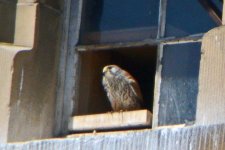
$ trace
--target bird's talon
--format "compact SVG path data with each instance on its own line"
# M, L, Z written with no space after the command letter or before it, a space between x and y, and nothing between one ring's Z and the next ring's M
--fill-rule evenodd
M93 134L96 134L98 132L95 130L93 130Z
M113 111L110 111L106 113L110 114L113 114L115 112Z

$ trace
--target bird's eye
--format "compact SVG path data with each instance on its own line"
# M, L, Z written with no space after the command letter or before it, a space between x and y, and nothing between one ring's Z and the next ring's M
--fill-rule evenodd
M116 73L117 69L113 67L110 69L112 73Z

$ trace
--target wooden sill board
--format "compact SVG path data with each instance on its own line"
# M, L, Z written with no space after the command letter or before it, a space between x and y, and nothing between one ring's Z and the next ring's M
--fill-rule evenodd
M69 130L74 131L87 131L94 130L113 129L127 128L134 127L150 127L152 122L152 114L150 111L146 110L138 110L134 111L116 112L109 113L97 114L90 115L76 116L75 116L71 118L69 125Z

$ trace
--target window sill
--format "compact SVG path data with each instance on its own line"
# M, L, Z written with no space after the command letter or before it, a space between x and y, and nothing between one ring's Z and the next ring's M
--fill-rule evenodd
M152 121L152 114L150 111L146 110L137 110L135 111L113 112L98 114L89 115L77 116L72 117L69 124L69 128L71 131L78 132L84 131L103 130L119 129L136 128L151 127Z

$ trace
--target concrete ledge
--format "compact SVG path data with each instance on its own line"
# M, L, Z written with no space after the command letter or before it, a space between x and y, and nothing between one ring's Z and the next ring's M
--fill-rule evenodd
M68 138L56 139L52 139L37 141L32 141L21 143L14 143L10 144L0 145L0 150L15 150L13 149L22 150L28 149L37 150L42 149L49 150L54 149L67 150L82 149L89 150L87 149L98 150L121 150L125 149L134 150L166 150L216 150L224 150L225 148L224 142L225 138L225 124L220 124L218 125L203 126L181 127L173 127L160 129L150 130L134 130L121 132L99 133L95 133L87 135L80 135Z

